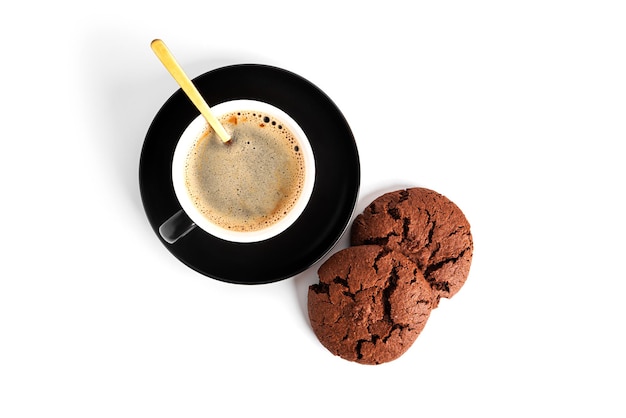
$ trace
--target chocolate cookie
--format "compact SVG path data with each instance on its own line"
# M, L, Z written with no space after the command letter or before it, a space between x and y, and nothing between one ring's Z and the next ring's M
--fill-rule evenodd
M387 193L374 200L354 221L351 232L351 245L374 244L381 245L388 249L400 251L416 263L438 297L450 298L457 293L467 279L473 254L473 242L469 224L462 211L450 200L437 192L423 188L412 188Z
M379 364L396 359L410 347L424 327L430 314L434 296L428 284L415 264L399 252L391 251L375 245L348 247L332 255L318 270L320 283L310 286L308 293L308 313L313 330L320 341L328 350L344 359L364 364Z

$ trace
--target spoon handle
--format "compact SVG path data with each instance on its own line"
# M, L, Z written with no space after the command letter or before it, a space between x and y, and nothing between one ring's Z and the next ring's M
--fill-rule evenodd
M223 142L228 142L231 138L217 118L213 114L209 106L195 86L182 69L163 41L159 39L156 39L151 42L151 47L154 52L161 62L173 77L192 102L198 109Z

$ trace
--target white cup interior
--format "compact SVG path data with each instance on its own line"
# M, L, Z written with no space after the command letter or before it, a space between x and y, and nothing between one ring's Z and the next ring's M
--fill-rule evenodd
M228 241L245 243L262 241L274 237L289 228L300 216L306 207L312 194L315 178L315 166L314 155L310 144L304 132L300 127L287 113L276 107L267 103L253 100L242 99L224 102L212 107L212 111L218 118L223 115L235 111L258 111L274 116L279 120L295 135L304 156L305 170L305 176L302 191L298 200L291 210L280 220L264 229L243 232L226 229L212 222L202 215L193 203L185 185L185 164L189 153L193 148L196 142L210 129L204 117L200 115L190 123L179 139L174 154L172 165L172 177L175 194L182 208L193 222L209 234Z

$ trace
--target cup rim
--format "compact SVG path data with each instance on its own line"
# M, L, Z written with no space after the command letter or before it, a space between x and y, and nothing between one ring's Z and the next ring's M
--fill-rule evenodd
M250 99L236 99L223 102L211 107L212 111L218 118L222 115L234 111L255 111L268 113L278 119L296 136L304 157L305 171L305 178L300 196L291 210L282 218L268 227L254 231L233 231L222 227L210 221L199 212L190 198L185 185L184 176L184 170L187 157L191 148L210 128L202 115L198 115L185 129L178 140L175 149L172 162L172 181L176 197L183 210L196 225L207 233L227 241L242 243L252 243L266 240L276 236L288 229L300 216L304 211L310 200L314 188L315 178L315 160L313 150L305 133L297 122L283 110L269 103Z

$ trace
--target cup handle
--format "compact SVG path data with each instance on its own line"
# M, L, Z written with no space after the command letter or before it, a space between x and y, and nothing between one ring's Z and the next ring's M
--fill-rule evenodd
M185 212L181 209L164 222L159 228L159 232L161 236L168 244L172 244L193 230L197 225L187 216Z

